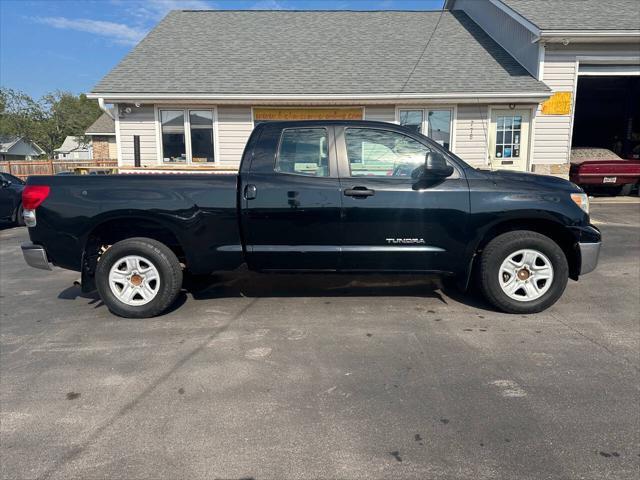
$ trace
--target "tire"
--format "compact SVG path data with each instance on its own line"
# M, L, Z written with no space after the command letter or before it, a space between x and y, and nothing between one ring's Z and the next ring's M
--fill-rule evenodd
M25 226L25 222L23 216L23 207L21 202L16 209L14 216L14 221L15 225L20 226Z
M633 184L626 184L622 186L619 193L620 196L629 196L631 193L634 186Z
M181 289L183 277L182 269L176 255L165 245L155 240L141 237L127 239L114 244L103 254L97 264L95 276L96 286L102 300L113 314L126 318L147 318L160 315L174 303Z
M491 240L482 253L479 272L481 289L486 299L493 305L503 312L525 314L541 312L555 303L562 295L567 284L569 271L566 256L558 244L548 237L532 231L520 230L502 234Z

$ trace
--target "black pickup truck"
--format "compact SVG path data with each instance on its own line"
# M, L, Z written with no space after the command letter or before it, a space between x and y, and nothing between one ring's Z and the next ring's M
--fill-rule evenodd
M256 126L245 147L238 175L184 174L29 177L23 196L24 216L32 243L22 245L27 264L47 270L51 264L80 272L83 291L96 290L112 313L126 317L148 317L160 314L173 303L181 288L184 270L196 274L235 269L245 262L251 270L299 272L419 272L440 274L466 290L473 273L487 299L500 310L515 313L539 312L560 299L568 281L596 268L601 240L600 232L589 223L588 198L576 185L558 178L505 171L492 172L475 169L428 138L397 125L365 121L265 122Z

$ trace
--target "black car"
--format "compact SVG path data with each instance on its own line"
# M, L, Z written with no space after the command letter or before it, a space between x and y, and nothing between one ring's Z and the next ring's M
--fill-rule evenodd
M24 225L24 221L22 215L22 192L26 183L19 178L7 173L0 172L0 220L7 221L20 225Z

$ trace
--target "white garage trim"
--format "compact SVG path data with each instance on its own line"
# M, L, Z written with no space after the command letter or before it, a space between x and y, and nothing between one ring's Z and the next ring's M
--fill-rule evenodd
M578 73L581 76L640 76L640 64L636 65L629 64L625 65L583 64L580 63Z

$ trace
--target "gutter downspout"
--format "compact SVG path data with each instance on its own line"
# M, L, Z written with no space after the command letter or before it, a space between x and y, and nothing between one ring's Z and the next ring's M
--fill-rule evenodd
M103 97L98 97L98 104L100 109L104 112L111 118L115 121L115 116L114 116L112 111L106 107L105 102Z

